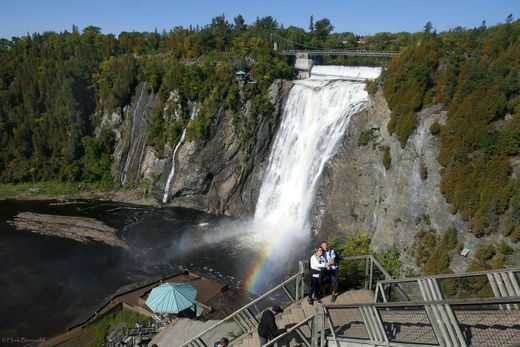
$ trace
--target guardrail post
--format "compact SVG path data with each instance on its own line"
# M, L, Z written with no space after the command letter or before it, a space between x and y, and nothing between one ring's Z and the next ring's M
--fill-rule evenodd
M367 289L368 289L367 284L368 284L368 280L367 279L369 276L369 257L365 258L365 269L364 284L364 288Z
M370 291L372 289L373 277L373 269L374 263L371 257L370 262L370 272L369 283L369 287Z
M320 310L316 309L314 317L312 321L311 328L311 347L319 347L318 344L319 339L318 341L319 336L318 331L318 323L320 319L322 314Z
M326 339L325 330L326 322L326 318L328 315L328 311L325 309L323 309L321 313L321 332L320 347L325 347Z

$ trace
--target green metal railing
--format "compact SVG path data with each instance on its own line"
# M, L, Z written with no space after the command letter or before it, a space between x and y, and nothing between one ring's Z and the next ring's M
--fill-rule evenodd
M207 347L222 336L228 336L231 342L236 341L252 332L257 328L260 316L263 311L274 304L279 304L282 308L286 308L304 298L308 291L307 279L308 273L308 261L300 261L298 273L277 286L216 324L207 330L186 342L181 346L198 347ZM366 256L344 257L341 262L342 272L349 280L349 287L354 288L358 288L375 289L376 281L380 279L391 279L390 275L386 272L379 262L371 254ZM302 340L304 334L302 330L308 319L299 323L303 327L296 330L299 335L301 334Z
M296 324L292 327L292 333L285 333L276 337L276 338L261 346L264 347L279 345L284 346L289 344L291 338L290 334L296 333L298 336L302 345L304 345L308 347L312 346L312 336L315 336L318 331L316 328L314 316L313 314L300 322Z
M513 269L493 270L473 272L416 277L399 279L383 280L378 282L376 288L376 302L397 302L410 301L456 299L487 298L496 298L516 296L520 296L520 269L515 268Z
M426 345L443 346L518 346L520 334L520 310L508 309L520 304L520 297L478 299L474 300L453 300L363 304L353 305L323 305L322 326L320 346L324 346L326 341L334 341L338 347L340 342L379 346L422 346Z
M294 325L292 333L286 333L267 343L264 347L287 344L297 334L300 344L310 347L323 347L330 341L339 346L341 342L361 345L388 346L497 346L514 346L520 339L520 289L519 285L520 269L511 269L399 279L393 279L373 256L342 257L340 275L347 279L347 288L376 290L375 304L325 305L310 316ZM261 313L275 303L290 310L290 306L304 298L307 291L308 261L299 261L299 272L293 276L183 345L193 347L208 347L222 336L228 336L233 343L256 330Z

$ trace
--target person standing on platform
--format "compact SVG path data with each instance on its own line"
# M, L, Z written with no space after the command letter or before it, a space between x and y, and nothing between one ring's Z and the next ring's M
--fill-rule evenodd
M330 249L327 241L322 241L321 247L323 250L323 255L328 265L326 272L327 278L330 284L332 294L331 298L331 302L335 302L337 295L337 273L338 263L336 258L337 256L336 250Z
M315 249L315 253L311 256L310 261L310 270L311 274L310 279L310 288L308 297L308 301L310 305L314 304L314 297L318 303L321 303L320 278L325 270L327 266L326 261L322 254L323 252L322 248L319 247Z

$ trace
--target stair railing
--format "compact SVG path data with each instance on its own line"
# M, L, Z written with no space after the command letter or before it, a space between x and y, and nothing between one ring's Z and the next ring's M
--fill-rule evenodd
M289 339L293 339L292 334L296 333L300 339L303 344L308 347L312 346L312 332L316 329L313 329L314 324L314 315L311 315L295 325L291 327L292 331L291 333L286 332L269 341L269 342L260 347L265 347L272 346L276 343L282 343L282 345L288 345L287 341L283 341ZM310 324L311 337L307 337L302 330L303 327Z
M257 328L259 322L259 318L262 312L274 304L277 304L284 308L303 299L307 291L307 286L304 275L308 270L309 260L299 261L299 268L298 273L251 302L182 345L184 347L207 347L223 336L227 336L231 343L252 332ZM357 287L361 287L372 290L376 289L376 282L381 279L391 279L391 277L373 255L364 255L362 256L342 257L340 267L345 268L348 273L347 277L354 280L348 286Z
M296 302L300 301L304 295L303 264L300 264L300 271L291 277L241 308L203 332L181 345L183 346L196 347L204 347L213 346L214 341L218 340L223 336L227 336L231 342L235 341L243 336L252 332L257 328L259 321L259 317L264 310L275 304L279 305L283 308L287 307Z

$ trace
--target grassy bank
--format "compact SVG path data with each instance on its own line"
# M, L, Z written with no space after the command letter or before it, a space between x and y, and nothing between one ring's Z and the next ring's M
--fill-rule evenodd
M94 323L90 324L84 328L76 340L81 345L94 347L103 345L103 343L110 327L118 323L123 323L128 327L135 327L136 322L145 323L151 319L128 309L124 309L116 313L112 314Z
M4 198L39 198L52 197L93 193L98 193L113 192L116 188L115 186L111 185L95 183L49 181L47 182L24 183L14 184L0 184L0 199Z

